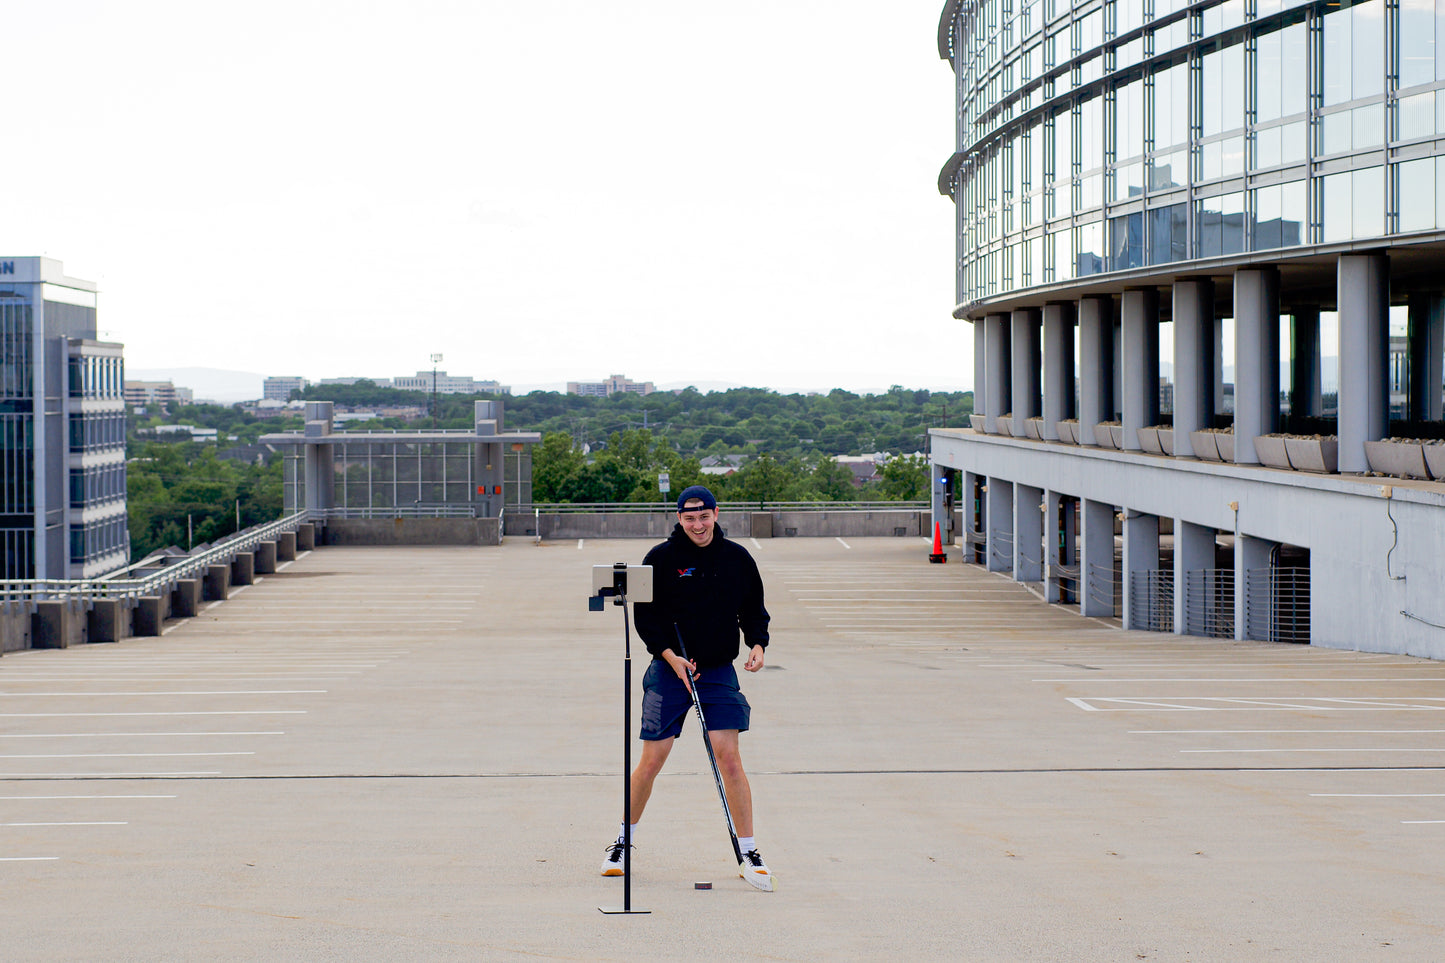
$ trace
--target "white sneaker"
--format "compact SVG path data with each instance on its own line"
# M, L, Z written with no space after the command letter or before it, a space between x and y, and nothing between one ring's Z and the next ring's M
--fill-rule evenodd
M623 840L620 838L606 847L606 856L601 865L601 875L607 877L620 877L625 875L624 864L624 856L625 846Z
M768 868L757 850L753 849L743 854L743 858L740 864L740 877L754 887L765 892L772 892L774 888L774 880Z

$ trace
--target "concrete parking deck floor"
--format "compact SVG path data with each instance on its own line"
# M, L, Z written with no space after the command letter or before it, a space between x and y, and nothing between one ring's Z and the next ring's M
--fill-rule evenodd
M744 743L758 810L758 843L780 880L778 893L757 894L737 878L701 741L690 724L656 790L637 842L632 903L651 915L603 916L596 907L620 903L622 883L596 875L620 814L622 625L619 610L586 611L591 564L639 560L644 542L509 543L500 548L323 548L155 638L65 650L12 653L0 660L0 938L6 960L1168 960L1438 960L1445 956L1445 664L1401 657L1124 632L1046 605L1007 580L958 563L928 565L922 539L749 541L768 582L775 640L766 670L743 681L756 713Z

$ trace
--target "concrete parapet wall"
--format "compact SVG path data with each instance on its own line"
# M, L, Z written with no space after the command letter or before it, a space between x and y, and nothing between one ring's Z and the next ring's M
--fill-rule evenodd
M161 634L163 624L170 614L171 594L158 596L142 597L137 600L137 605L132 611L132 631L135 636L157 636Z
M771 513L764 512L750 513L749 529L751 538L773 538L773 517Z
M0 608L0 653L21 650L29 647L31 614L28 603L20 602L5 602Z
M460 545L483 546L500 544L500 522L494 518L395 518L391 519L328 519L322 533L323 545Z
M91 643L116 642L131 635L131 616L123 601L119 599L94 599L86 616L86 629L87 641Z
M170 606L171 614L177 617L193 617L198 614L203 596L202 579L178 579L171 593L171 602Z
M85 643L85 619L77 601L42 601L35 603L35 610L31 617L30 648L64 648Z
M525 535L534 536L536 522L540 522L542 540L560 540L594 538L646 538L661 540L669 536L678 520L675 512L659 511L628 513L587 512L544 514L539 519L525 518ZM719 514L719 525L730 538L750 537L753 512L731 512L724 510ZM514 522L513 527L521 527L522 522Z
M929 512L916 510L885 510L878 511L802 512L786 511L771 513L772 537L913 537L932 533L928 528Z
M255 569L255 557L253 552L239 552L233 559L231 565L231 584L238 586L250 585L254 583Z
M203 601L223 601L229 596L231 565L218 564L208 566L203 577Z

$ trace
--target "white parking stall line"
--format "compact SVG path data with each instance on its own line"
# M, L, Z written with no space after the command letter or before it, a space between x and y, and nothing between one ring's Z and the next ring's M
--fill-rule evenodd
M117 821L54 821L50 822L18 822L0 823L0 827L40 827L79 826L122 826L129 825L129 822Z
M30 857L0 857L0 862L46 861L56 861L60 857L50 856L32 856Z
M584 539L579 538L577 544L577 549L582 550L584 546Z
M835 540L846 549L851 550L852 546L841 537L836 537Z
M79 733L38 733L0 734L0 739L76 738L152 737L178 736L183 737L228 736L262 736L285 735L283 731L155 731L151 732L101 732Z
M280 695L303 694L327 694L328 690L305 689L307 690L207 690L185 691L117 691L95 692L18 692L0 691L0 697L32 697L55 696L78 697L119 696L129 697L146 696L205 696L228 695Z
M82 719L96 719L100 717L129 716L305 716L307 709L203 709L191 711L156 711L156 713L0 713L0 719Z
M1310 793L1310 797L1343 798L1436 798L1445 797L1445 793Z
M1356 752L1377 753L1393 753L1397 752L1424 753L1445 752L1445 748L1427 748L1393 747L1355 748L1323 747L1313 748L1309 747L1287 748L1224 748L1180 749L1181 753L1209 754L1232 753L1247 753L1251 754L1270 753L1352 753Z
M1309 677L1253 678L1219 678L1202 676L1174 678L1142 678L1138 677L1108 678L1089 676L1088 683L1182 683L1197 684L1202 683L1219 684L1288 683L1334 683L1445 682L1445 676L1437 678L1341 678L1329 677L1313 678ZM1079 681L1078 676L1066 678L1043 678L1030 680L1036 683L1066 683Z
M750 537L750 541L756 550L761 550L762 546L758 542L756 538Z
M86 795L41 795L19 796L0 796L0 801L47 801L70 800L91 800L175 799L179 797L174 794L88 794Z
M1176 711L1445 711L1445 699L1433 697L1401 699L1397 701L1375 698L1279 697L1154 697L1078 697L1067 700L1084 709L1086 702L1092 711L1134 711L1153 710Z
M1445 824L1445 820L1402 820L1400 824L1407 825L1420 825Z
M0 772L0 779L27 779L40 781L58 779L109 779L209 777L223 775L219 769L208 771L160 771L138 772Z
M125 758L184 757L202 757L256 755L254 751L218 751L216 752L151 752L129 753L79 753L57 754L0 754L0 759L16 760L21 759L72 759Z
M1131 730L1129 734L1224 734L1229 735L1252 734L1382 734L1386 735L1403 734L1426 734L1445 733L1445 729L1167 729L1163 730Z

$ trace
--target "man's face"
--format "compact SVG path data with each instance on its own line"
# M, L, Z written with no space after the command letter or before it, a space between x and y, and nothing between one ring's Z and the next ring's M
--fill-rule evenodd
M704 508L701 499L689 499L678 514L678 519L684 531L692 542L699 547L706 547L712 540L717 517L717 510Z

